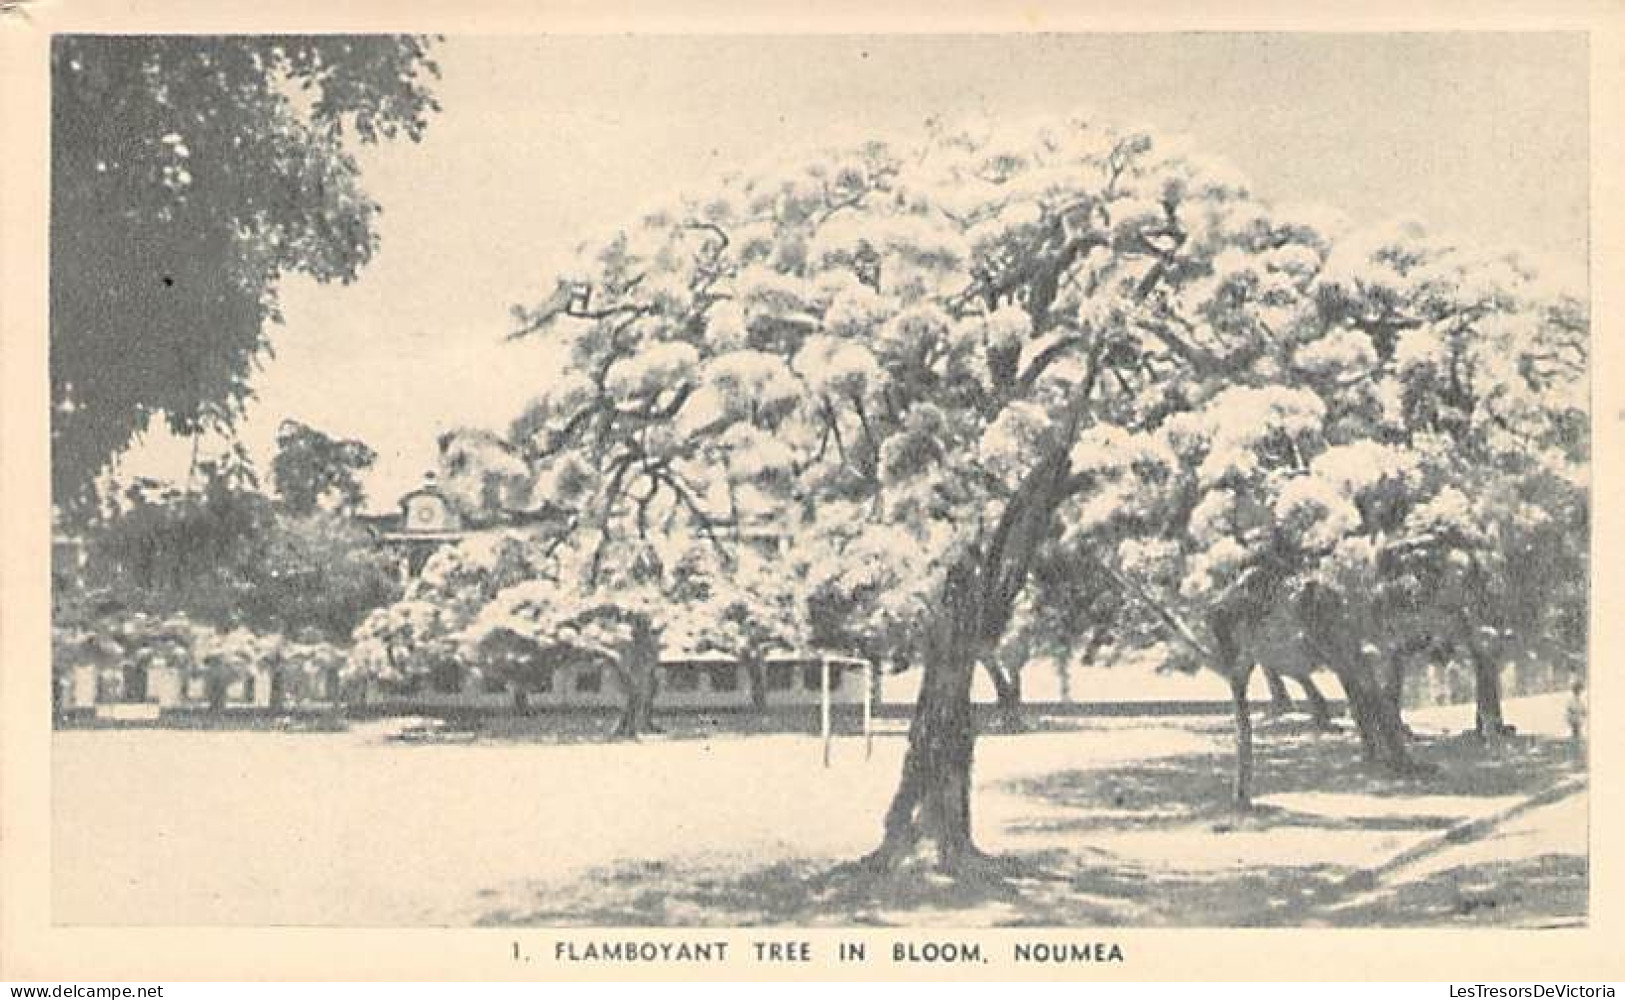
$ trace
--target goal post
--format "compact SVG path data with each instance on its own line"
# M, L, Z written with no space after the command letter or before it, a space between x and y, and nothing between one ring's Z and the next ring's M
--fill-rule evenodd
M875 689L874 664L872 660L864 660L864 680L862 718L863 734L865 742L865 761L871 759L873 748L873 731L872 727L873 713L873 698Z
M820 733L822 741L823 764L827 768L831 765L833 736L832 673L833 667L830 656L822 654L819 658L820 674ZM874 687L874 663L865 659L862 664L863 672L863 686L861 716L865 748L864 757L866 761L872 758L873 745ZM839 668L845 670L854 665L843 657Z
M831 670L830 658L824 654L820 659L821 687L821 732L823 743L823 763L826 768L830 767L831 757L832 731Z

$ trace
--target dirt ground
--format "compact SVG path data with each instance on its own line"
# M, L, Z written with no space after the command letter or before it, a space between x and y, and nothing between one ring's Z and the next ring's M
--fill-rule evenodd
M149 730L63 731L54 735L53 921L67 924L540 925L1273 925L1330 922L1388 926L1454 920L1439 890L1405 897L1402 879L1364 896L1346 889L1347 878L1461 822L1497 813L1581 769L1559 732L1562 701L1550 696L1508 705L1520 734L1492 752L1459 735L1461 710L1417 713L1418 753L1439 770L1427 779L1375 777L1359 764L1352 733L1315 733L1301 718L1261 721L1258 740L1259 811L1239 820L1223 806L1230 768L1229 726L1217 718L1069 720L1065 727L1018 735L988 734L978 744L975 826L981 846L1007 859L1001 876L956 883L920 865L880 880L842 864L874 847L904 746L900 733L883 734L866 760L861 738L842 737L826 770L815 737L778 734L655 739L636 744L535 744L496 740L408 745L386 740L382 723L342 733L298 734ZM1538 924L1584 912L1584 795L1531 820L1567 830L1552 859L1524 858L1552 883L1515 906L1474 908L1476 922ZM1488 841L1466 865L1498 862ZM1419 867L1416 879L1446 877Z

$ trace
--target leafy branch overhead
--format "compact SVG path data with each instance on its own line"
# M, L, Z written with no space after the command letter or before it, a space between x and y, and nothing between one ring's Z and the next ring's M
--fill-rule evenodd
M439 74L425 39L403 36L62 36L53 42L51 281L51 361L54 495L63 508L80 508L102 468L157 419L180 435L233 426L252 394L251 375L271 349L266 327L280 320L278 285L289 274L302 273L324 282L353 282L377 250L376 220L381 208L362 188L355 146L399 138L420 139L438 106L427 86Z

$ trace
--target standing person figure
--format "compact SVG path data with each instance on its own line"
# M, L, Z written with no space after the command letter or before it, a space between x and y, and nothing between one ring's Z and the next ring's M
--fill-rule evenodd
M1576 758L1584 762L1585 757L1585 732L1587 717L1587 709L1584 680L1577 677L1571 684L1571 695L1567 705L1566 716L1570 734L1571 746Z

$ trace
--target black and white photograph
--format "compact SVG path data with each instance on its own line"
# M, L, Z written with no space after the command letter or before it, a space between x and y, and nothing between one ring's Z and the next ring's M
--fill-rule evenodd
M1591 51L1585 31L556 35L533 33L53 34L49 49L49 662L4 663L7 674L49 672L49 923L72 927L576 929L545 961L612 965L643 929L836 928L942 932L1018 928L1015 958L1066 976L1124 960L1115 928L1585 931L1591 924L1593 352ZM1008 947L936 944L938 965Z

